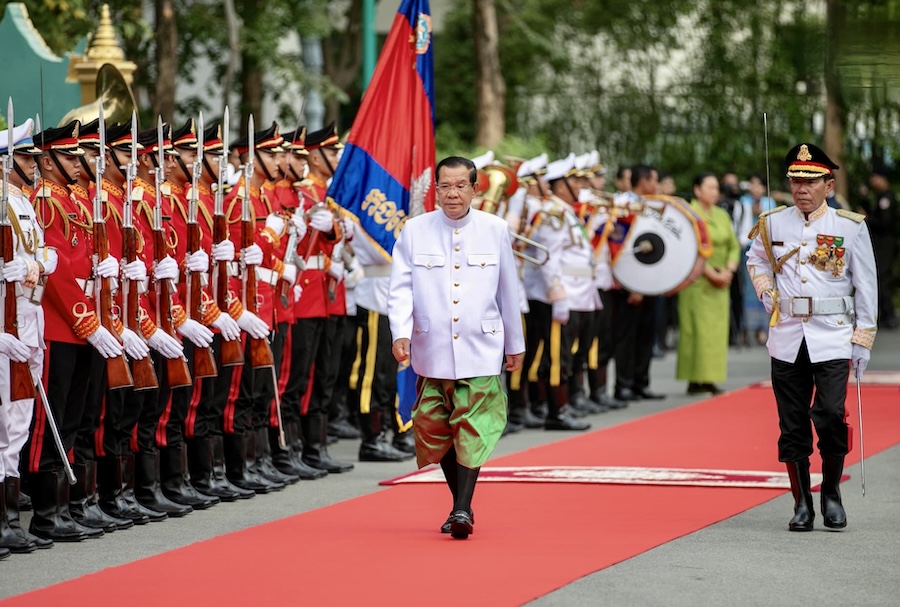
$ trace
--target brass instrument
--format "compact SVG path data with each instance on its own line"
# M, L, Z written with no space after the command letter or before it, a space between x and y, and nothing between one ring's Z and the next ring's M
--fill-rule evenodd
M133 92L118 69L113 64L103 64L97 73L96 86L96 100L88 104L70 110L61 120L58 126L63 126L76 119L84 125L98 118L102 106L104 115L107 121L112 124L119 123L127 123L131 118L132 113L138 110Z

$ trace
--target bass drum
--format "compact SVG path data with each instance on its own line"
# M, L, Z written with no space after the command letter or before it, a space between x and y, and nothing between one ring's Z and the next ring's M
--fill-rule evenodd
M613 277L627 290L649 296L674 294L701 276L706 260L713 251L707 227L702 219L684 199L671 196L654 195L645 197L630 203L628 212L616 218L617 244L610 240Z

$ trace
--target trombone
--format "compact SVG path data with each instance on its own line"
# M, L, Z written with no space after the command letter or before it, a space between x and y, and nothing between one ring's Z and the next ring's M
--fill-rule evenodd
M537 266L541 266L547 263L550 257L549 249L544 245L522 235L510 229L510 235L513 240L513 254L518 258L526 262ZM517 245L524 247L533 247L542 254L542 259L525 253L518 248Z

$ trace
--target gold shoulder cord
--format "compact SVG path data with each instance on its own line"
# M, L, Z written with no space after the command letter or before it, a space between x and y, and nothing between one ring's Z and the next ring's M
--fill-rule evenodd
M34 255L38 246L39 236L36 229L32 228L31 233L27 235L24 232L18 219L18 215L15 211L10 203L7 203L8 215L12 228L18 236L18 239L25 251L30 255Z

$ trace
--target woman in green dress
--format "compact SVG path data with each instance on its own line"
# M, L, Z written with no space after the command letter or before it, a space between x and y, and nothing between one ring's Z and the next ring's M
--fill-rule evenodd
M718 393L722 392L715 384L726 380L730 313L730 285L735 276L740 256L740 247L734 231L731 218L726 211L717 206L720 186L714 173L701 173L694 179L692 207L707 224L713 249L700 278L678 293L679 340L676 378L688 381L687 394Z

